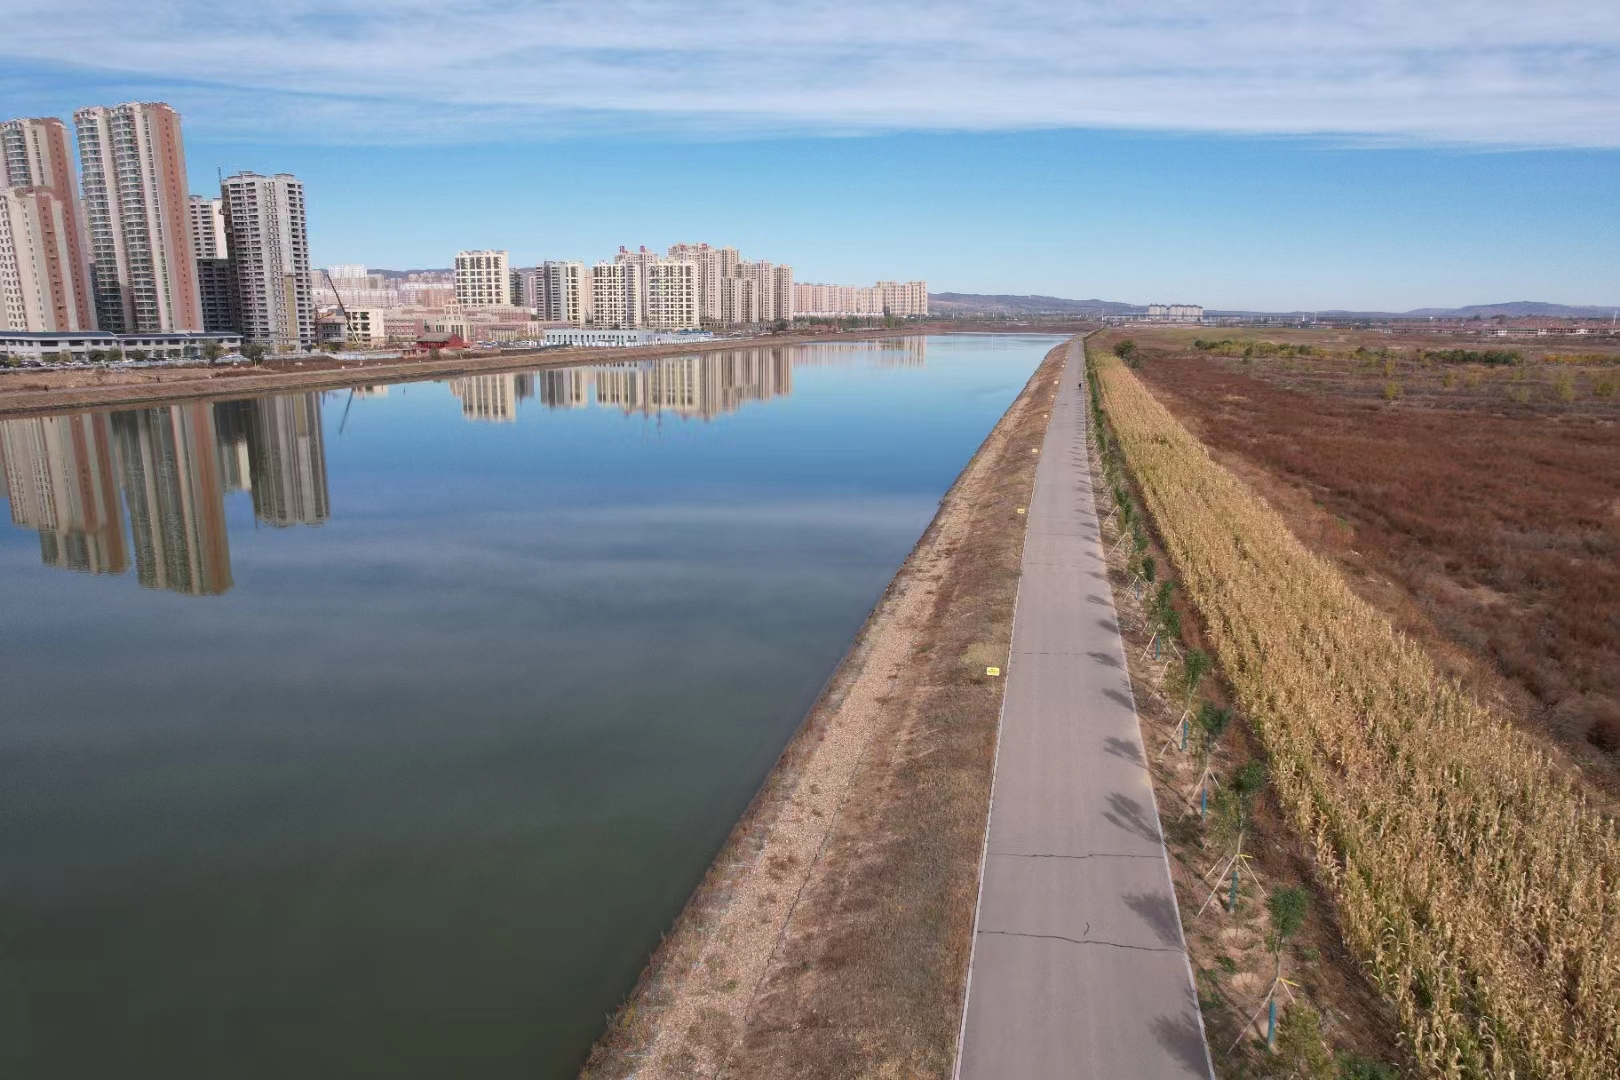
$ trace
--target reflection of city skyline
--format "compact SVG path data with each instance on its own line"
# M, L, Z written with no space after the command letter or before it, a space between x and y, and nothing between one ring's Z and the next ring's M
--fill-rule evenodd
M320 394L300 393L213 404L189 403L134 410L0 421L0 497L8 498L13 524L37 532L44 564L91 574L124 574L133 562L140 585L194 595L221 595L233 586L224 500L229 493L248 492L258 521L276 528L321 525L331 517ZM922 367L926 357L926 338L908 337L868 341L734 349L637 361L460 377L448 383L469 422L515 422L520 401L536 397L548 409L604 408L630 415L709 419L793 393L793 367L856 363L885 367ZM387 386L356 388L354 397L384 396Z
M919 336L868 341L728 350L636 361L550 369L534 372L464 376L449 381L450 392L462 402L463 418L474 421L515 422L520 400L536 396L547 409L576 409L594 405L649 417L667 413L706 420L735 411L748 402L762 402L791 395L793 367L856 363L885 367L918 367L926 362L926 338Z
M132 548L137 579L142 586L196 595L219 595L233 586L224 499L229 492L250 491L257 520L276 527L322 524L330 515L319 394L306 393L216 404L186 403L129 411L0 421L0 469L14 524L38 532L44 564L95 574L124 574ZM123 519L128 513L128 549Z

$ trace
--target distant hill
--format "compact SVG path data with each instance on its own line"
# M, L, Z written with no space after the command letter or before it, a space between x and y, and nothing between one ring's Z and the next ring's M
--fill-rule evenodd
M1499 304L1475 305L1450 309L1426 308L1405 312L1403 317L1418 318L1438 317L1443 318L1489 318L1497 316L1514 317L1594 319L1610 317L1616 309L1610 307L1572 306L1540 302L1519 301Z
M1143 306L1097 300L1077 300L1038 295L996 295L945 292L929 294L930 311L940 315L1067 315L1082 316L1123 315L1144 312Z

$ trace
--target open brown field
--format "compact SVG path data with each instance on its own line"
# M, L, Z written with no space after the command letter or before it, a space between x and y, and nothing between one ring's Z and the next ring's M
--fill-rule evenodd
M1595 779L1614 791L1620 776L1620 525L1620 349L1577 351L1566 343L1533 345L1394 338L1382 334L1221 333L1231 344L1210 349L1207 330L1131 332L1140 347L1140 375L1158 398L1225 462L1263 493L1309 546L1337 562L1357 590L1430 645L1445 666L1536 733L1549 735ZM1523 363L1472 363L1434 355L1454 349L1517 351ZM1113 332L1099 343L1104 348L1124 335Z

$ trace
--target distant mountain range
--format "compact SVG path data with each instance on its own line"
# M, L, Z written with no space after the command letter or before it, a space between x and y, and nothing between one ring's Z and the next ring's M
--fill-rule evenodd
M1144 314L1147 305L1097 300L1077 300L1038 295L979 294L944 292L929 294L930 310L941 315L1008 315L1025 316L1048 315L1091 316ZM1612 307L1576 306L1528 301L1450 308L1421 308L1403 312L1334 310L1271 312L1208 309L1205 314L1216 316L1324 316L1338 318L1462 319L1503 317L1517 318L1603 319L1612 317L1616 309Z
M1146 306L1096 300L1077 300L1037 295L992 295L945 292L929 294L930 310L936 314L987 315L1074 315L1083 316L1124 315L1144 312Z

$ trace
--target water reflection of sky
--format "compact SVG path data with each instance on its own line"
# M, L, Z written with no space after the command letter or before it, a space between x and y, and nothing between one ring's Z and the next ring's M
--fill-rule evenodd
M0 427L13 527L0 525L0 631L9 653L0 674L0 744L9 780L0 790L0 918L8 928L0 991L0 1037L28 1076L219 1075L561 1076L570 1073L953 479L1053 339L953 336L877 346L758 349L637 365L499 375L354 393L303 394L9 422Z

